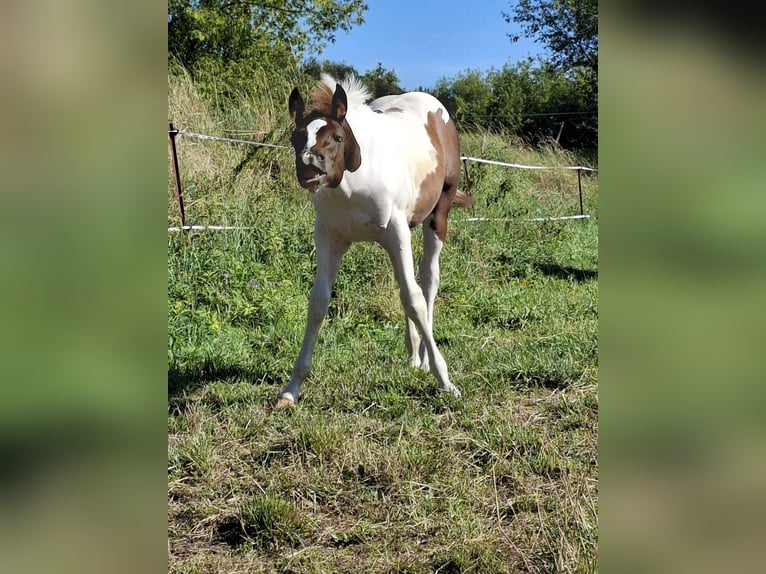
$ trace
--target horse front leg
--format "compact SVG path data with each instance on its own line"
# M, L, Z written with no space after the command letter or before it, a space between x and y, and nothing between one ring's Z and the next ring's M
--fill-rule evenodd
M442 390L450 392L459 397L461 393L455 385L450 382L446 362L437 347L433 336L427 301L421 288L416 279L415 275L411 242L411 233L404 213L393 215L385 237L381 243L388 253L393 265L396 278L399 284L401 301L408 321L408 332L414 326L422 339L422 343L425 347L429 369L436 378ZM413 349L418 354L420 349Z
M285 407L292 404L298 399L301 385L311 370L314 350L321 325L327 312L332 287L336 278L342 257L349 247L350 243L332 237L323 226L317 222L315 226L315 243L317 255L317 273L310 294L307 317L306 327L301 348L293 368L291 378L280 393L277 408Z

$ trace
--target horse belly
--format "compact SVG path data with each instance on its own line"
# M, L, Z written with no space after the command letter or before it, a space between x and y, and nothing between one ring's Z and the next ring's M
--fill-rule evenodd
M391 205L356 196L352 199L344 197L337 197L339 194L331 194L337 196L331 197L328 193L326 198L318 197L314 204L318 220L329 230L340 237L349 241L377 241L388 226L391 216Z

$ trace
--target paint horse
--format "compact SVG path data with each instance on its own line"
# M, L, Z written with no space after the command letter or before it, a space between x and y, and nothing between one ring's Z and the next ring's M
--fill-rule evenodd
M469 206L472 198L457 190L460 174L458 134L447 111L437 99L425 93L415 92L381 97L366 105L370 95L354 75L340 83L324 74L311 93L308 108L296 87L289 96L290 119L296 125L290 140L295 151L297 177L301 186L309 191L316 215L314 233L317 258L317 271L310 297L305 335L289 381L281 392L278 407L288 406L298 399L301 384L311 370L313 353L342 257L353 241L375 241L386 250L392 262L406 316L406 345L412 366L433 372L441 389L460 397L460 391L450 380L446 363L435 342L432 329L434 303L439 282L439 258L447 231L447 217L451 206ZM419 269L420 283L416 281L411 242L411 228L422 223L425 248Z

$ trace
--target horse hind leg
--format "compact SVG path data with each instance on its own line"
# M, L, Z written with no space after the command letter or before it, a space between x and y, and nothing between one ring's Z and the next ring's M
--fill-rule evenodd
M447 233L447 217L457 193L459 178L459 164L452 162L451 168L447 170L441 194L434 209L422 224L424 245L423 254L419 267L419 281L427 306L427 318L429 330L433 333L433 318L435 301L440 282L440 256ZM429 370L428 354L424 343L417 338L417 332L408 320L407 329L407 346L411 359L411 364L424 370ZM454 165L458 166L457 172ZM419 342L419 346L414 343Z
M456 396L460 396L460 391L450 382L446 362L437 347L433 336L426 298L420 285L416 281L410 240L411 236L409 228L403 216L390 227L391 232L383 244L391 259L399 285L400 297L408 322L408 332L413 333L418 333L423 341L417 345L417 351L420 356L420 346L424 347L429 369L436 378L441 389L452 393Z
M433 223L435 214L431 214L423 223L422 227L423 233L423 254L419 266L419 284L426 302L427 312L427 323L429 331L433 332L434 305L440 282L440 265L439 260L443 245L443 241L439 237ZM424 341L420 337L413 323L408 318L407 325L407 346L412 366L424 370L429 370L429 363L427 349Z

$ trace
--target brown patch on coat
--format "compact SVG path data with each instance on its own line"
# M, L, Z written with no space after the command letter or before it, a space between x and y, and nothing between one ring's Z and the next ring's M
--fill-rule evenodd
M444 153L439 124L444 125L441 109L436 112L428 112L425 128L433 146L436 152L436 168L427 175L420 185L416 201L410 221L410 226L419 225L432 212L437 203L444 181Z
M431 224L440 240L445 241L447 230L447 216L453 203L460 204L462 200L456 201L460 176L460 155L458 135L453 122L445 122L441 109L428 113L425 127L437 154L437 168L425 178L421 185L419 195L410 224L416 225L424 220L429 214L433 213L434 217Z
M323 82L318 82L309 94L308 112L318 112L323 116L327 116L331 115L332 111L333 92L329 86Z
M437 126L441 143L443 147L444 165L444 178L441 193L433 213L434 216L431 225L440 239L444 242L447 232L447 217L452 205L470 205L470 199L465 203L455 200L459 197L466 197L458 191L460 176L460 150L458 134L453 121L447 123L440 121Z

